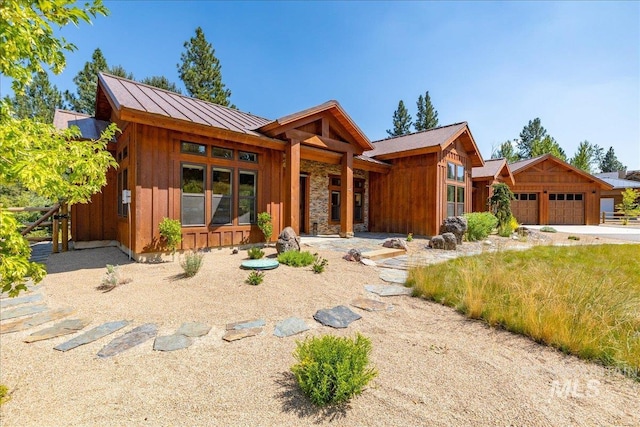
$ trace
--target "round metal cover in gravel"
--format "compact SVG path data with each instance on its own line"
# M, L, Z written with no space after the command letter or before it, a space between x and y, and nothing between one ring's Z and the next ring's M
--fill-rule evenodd
M279 262L275 259L267 258L257 259L249 260L242 262L241 267L245 269L260 270L269 270L277 268L279 266Z

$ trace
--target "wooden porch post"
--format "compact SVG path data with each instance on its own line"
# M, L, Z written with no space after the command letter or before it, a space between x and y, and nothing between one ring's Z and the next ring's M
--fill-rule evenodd
M286 173L285 209L285 226L291 226L297 234L299 233L300 215L299 199L300 195L300 145L300 140L292 139L286 149Z
M353 184L353 153L349 151L343 154L342 160L341 183L341 190L342 198L341 202L340 225L340 236L346 238L353 237L353 205L354 201Z

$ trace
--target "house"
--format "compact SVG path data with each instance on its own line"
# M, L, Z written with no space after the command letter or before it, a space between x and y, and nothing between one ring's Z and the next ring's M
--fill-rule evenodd
M616 206L622 203L622 193L625 189L630 188L634 189L640 198L640 174L636 171L632 171L628 173L625 171L621 171L617 172L613 172L601 173L594 175L603 181L611 185L612 189L602 191L600 201L600 212L601 218L603 213L610 218L616 210ZM638 178L637 180L633 180L634 176Z
M484 167L474 167L472 170L473 194L473 200L472 204L473 212L483 212L488 211L488 200L493 194L493 185L500 183L505 183L512 187L516 184L509 165L504 158L486 160Z
M108 171L106 187L87 204L72 206L72 234L76 247L115 244L142 261L163 249L157 226L165 216L182 222L182 249L228 246L261 241L263 237L256 224L257 214L264 211L271 213L275 236L288 225L300 233L335 234L348 237L357 231L378 231L434 235L445 217L471 211L471 168L484 166L484 162L466 123L459 123L401 137L372 143L335 100L275 120L271 120L167 91L101 72L98 77L95 118L60 110L56 112L55 124L61 129L79 123L84 137L95 137L95 130L109 122L116 123L121 132L108 148L118 162L118 169ZM131 192L130 204L123 198L123 189Z
M600 195L602 191L612 190L613 186L596 177L585 172L549 154L513 163L509 165L515 181L510 187L516 198L512 203L511 209L517 220L522 224L566 224L595 225L599 224L600 204Z

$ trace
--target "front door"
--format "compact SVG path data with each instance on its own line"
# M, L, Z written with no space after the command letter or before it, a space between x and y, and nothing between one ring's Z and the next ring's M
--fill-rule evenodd
M308 195L307 191L308 185L308 175L300 175L300 185L299 208L299 231L302 235L302 233L308 234L307 208L308 202Z

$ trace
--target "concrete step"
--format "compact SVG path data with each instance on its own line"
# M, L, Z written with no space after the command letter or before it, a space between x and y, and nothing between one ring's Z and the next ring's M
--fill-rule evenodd
M403 249L384 248L365 252L362 253L362 257L372 260L378 260L388 258L396 257L397 256L404 255L407 253Z

